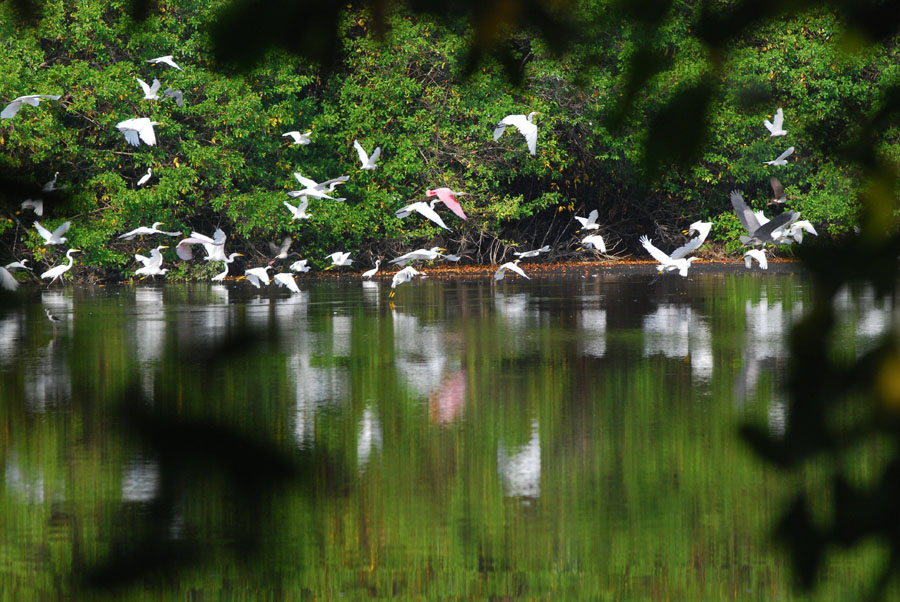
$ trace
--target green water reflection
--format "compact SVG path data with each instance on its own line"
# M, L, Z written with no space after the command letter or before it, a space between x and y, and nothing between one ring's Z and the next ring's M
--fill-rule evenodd
M816 481L815 468L801 479L774 472L752 456L735 434L742 421L758 421L777 434L784 428L784 399L779 387L786 368L788 330L809 302L808 282L801 273L707 274L685 279L607 272L596 278L534 281L424 281L400 289L391 307L386 283L306 283L302 296L238 288L181 286L45 291L28 304L0 313L0 408L2 415L0 523L0 600L40 600L62 596L98 599L99 591L81 589L85 575L148 545L176 563L142 573L109 595L142 600L267 600L405 598L611 599L793 599L790 570L769 536L788 493ZM295 464L283 487L270 488L269 457L232 440L184 473L172 469L195 454L166 432L154 447L135 424L163 417L174 425L206 424L268 446ZM890 310L860 290L846 292L841 352L860 353L889 321ZM826 580L810 599L853 599L882 560L874 545L860 553L835 555ZM217 458L234 464L232 453L249 459L257 479L217 472ZM55 340L42 307L64 318ZM222 354L218 346L242 336Z

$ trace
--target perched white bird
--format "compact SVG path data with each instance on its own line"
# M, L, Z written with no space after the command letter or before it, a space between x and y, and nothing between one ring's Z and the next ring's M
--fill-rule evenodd
M15 291L19 287L19 283L5 267L0 266L0 288L11 291Z
M449 208L450 208L452 212L465 221L467 217L463 211L461 206L456 197L464 196L468 193L462 192L456 192L446 187L440 187L435 189L430 189L426 191L427 197L435 196Z
M689 226L689 231L697 233L694 238L684 245L676 249L669 255L670 259L677 260L685 257L699 248L706 240L713 224L712 222L708 222L696 221Z
M153 126L160 124L147 118L132 118L118 123L116 127L125 137L126 141L133 146L139 146L141 141L150 146L156 145L156 138Z
M143 100L159 100L158 91L161 85L159 79L154 79L151 85L148 84L139 78L135 78L140 86L144 94Z
M21 203L21 209L24 210L28 208L31 208L37 216L43 216L43 200L39 199L31 200L33 199L27 199Z
M21 261L16 261L5 265L5 269L10 270L20 269L27 270L33 270L25 264L30 260L26 259L22 259Z
M774 160L762 162L765 164L775 166L779 166L787 164L787 159L794 151L793 145L786 150Z
M783 120L784 120L782 108L778 108L771 123L768 119L763 120L764 125L770 133L770 137L779 136L783 136L787 134L787 131L783 129Z
M9 103L0 114L0 118L5 119L13 118L24 104L27 104L35 107L39 105L40 101L44 99L54 100L58 100L62 97L58 95L27 95L25 96L20 96Z
M163 100L170 98L174 99L175 103L179 107L183 106L184 100L184 96L182 90L176 90L170 87L164 91L162 96Z
M768 242L775 242L772 234L781 229L800 218L800 213L794 212L785 212L766 222L761 222L759 215L748 207L739 191L735 190L730 193L731 202L741 224L747 231L749 236L740 236L741 242L745 244L762 245Z
M349 258L351 254L348 252L335 252L325 257L332 260L332 265L325 268L327 270L339 266L347 266L352 264L353 260Z
M423 273L416 270L411 266L407 266L395 273L392 279L391 287L392 291L388 296L393 297L395 293L394 288L412 280L417 276L424 276Z
M155 275L164 275L169 269L162 269L163 257L161 250L169 247L165 245L160 245L152 250L149 258L139 254L135 254L135 260L141 262L144 266L135 271L135 275L139 275L143 277L153 276L155 280Z
M119 239L130 240L134 239L137 236L141 236L157 234L161 234L172 237L183 235L180 231L170 232L163 231L158 229L159 226L164 224L164 222L154 222L151 227L139 227L118 237Z
M309 260L304 259L293 262L289 268L294 272L303 273L310 271L310 267L306 266L308 261Z
M522 252L514 252L513 255L518 257L522 259L536 257L543 253L549 252L551 249L549 245L546 245L538 249Z
M590 215L586 218L576 216L573 218L577 221L582 224L581 230L594 230L599 229L599 225L596 222L598 218L598 211L595 209L588 214Z
M677 270L682 277L686 277L691 263L697 259L694 257L674 259L653 245L650 239L645 235L638 239L644 247L651 255L660 264L657 268L659 272Z
M58 186L56 185L59 173L57 170L54 175L53 179L45 183L42 188L42 192L53 192L57 190L62 190L68 187L66 185Z
M217 229L212 238L195 231L191 233L191 236L183 239L176 245L176 252L181 259L185 260L189 260L193 258L192 244L202 244L207 254L204 260L209 261L226 261L226 256L224 247L227 237L222 229Z
M538 129L536 125L532 122L535 115L540 113L533 111L526 116L521 114L510 115L502 119L495 128L493 132L494 141L496 141L502 136L507 126L513 126L517 128L521 134L525 137L530 154L535 156Z
M292 214L292 221L298 219L309 219L310 215L306 211L309 204L308 196L301 196L299 205L295 206L284 200L284 204Z
M584 238L581 242L584 248L591 249L596 249L602 253L606 253L607 249L604 240L601 235L597 234L594 235L590 235Z
M41 237L44 237L45 244L50 245L64 244L67 240L67 238L62 236L71 227L71 222L67 221L62 224L58 227L52 233L42 226L39 222L35 221L34 225Z
M230 254L223 262L224 266L224 271L218 274L210 279L214 282L222 282L228 274L229 270L229 265L234 261L236 257L243 256L241 253L235 253Z
M362 277L368 279L374 276L378 272L380 264L380 259L376 260L375 267L362 273Z
M72 253L80 252L80 249L69 249L66 254L68 261L68 265L60 265L50 269L40 275L41 279L51 279L48 288L58 278L62 280L62 275L72 267L73 263Z
M280 287L285 286L293 293L300 293L301 291L298 286L293 275L286 273L278 273L273 276L274 283Z
M263 267L253 268L245 270L244 274L247 280L257 288L260 288L260 280L268 286L270 283L270 279L266 270L273 269L272 267L267 265Z
M433 247L430 249L420 249L407 253L389 261L390 264L401 265L405 265L413 261L422 260L432 261L440 257L443 257L442 252L447 250L441 247Z
M290 131L283 134L282 133L282 137L289 137L293 139L292 145L310 145L310 136L313 130L309 130L302 134L298 131Z
M758 249L750 249L744 255L745 268L751 269L752 260L755 259L759 265L760 269L766 270L768 266L766 255L764 250Z
M510 270L527 279L530 279L518 265L521 259L517 259L512 262L508 262L501 265L494 275L495 280L501 280L504 278L506 270Z
M149 181L152 176L152 168L148 168L146 174L141 177L138 181L136 185L137 187L141 187Z
M402 219L416 212L425 217L439 226L449 231L451 229L447 227L438 213L434 209L435 204L441 202L440 199L435 199L428 203L419 201L408 205L395 211L396 218Z
M783 185L776 177L772 176L770 179L770 184L773 190L773 198L766 205L783 205L786 201L786 196Z
M157 57L152 59L148 59L147 62L153 64L165 64L170 66L180 71L184 70L173 61L173 55L167 55L165 56Z
M353 145L357 152L361 165L360 170L373 170L377 167L375 163L381 155L381 148L377 147L373 152L371 156L369 156L357 140L354 140Z
M346 183L349 179L349 176L343 176L318 183L311 179L303 176L295 171L294 175L298 182L306 188L295 191L289 191L288 195L294 198L305 196L310 196L316 198L343 201L347 199L340 198L336 199L326 194L326 192L332 192L337 185Z

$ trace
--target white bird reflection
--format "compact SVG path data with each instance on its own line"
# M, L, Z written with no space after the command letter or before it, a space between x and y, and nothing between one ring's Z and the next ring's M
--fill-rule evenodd
M140 287L135 290L135 313L136 327L133 331L135 351L142 388L148 399L154 399L154 374L153 365L161 359L163 354L166 330L166 325L164 309L163 290L149 287Z
M357 442L357 453L358 469L361 474L365 469L373 452L381 453L382 445L382 430L380 421L374 410L367 406L364 411L358 427Z
M584 355L601 358L605 356L606 348L606 330L607 318L606 311L601 309L590 310L586 309L578 313L579 331L581 335L581 344Z
M25 365L24 374L24 392L26 404L29 411L37 413L42 413L54 408L63 408L68 406L72 396L72 390L71 377L66 357L58 343L58 339L52 339L46 348L37 353L33 359Z
M361 282L362 286L362 292L363 300L367 303L374 304L376 308L380 306L380 282L376 280L365 280Z
M308 332L305 323L301 323L292 338L296 346L290 353L288 359L288 367L294 378L296 408L294 416L294 439L300 448L310 448L315 442L316 415L323 408L337 405L349 397L350 372L347 367L330 364L316 365L317 361L312 358L311 349L323 349L322 334Z
M0 319L0 365L8 363L19 355L21 347L23 314L19 312L13 312ZM45 319L42 315L41 319Z
M159 490L160 478L159 468L156 462L136 460L130 463L126 468L122 481L121 492L122 500L128 502L151 502L157 495Z
M15 451L10 451L7 455L4 474L4 481L7 490L13 492L24 502L38 504L44 502L44 485L43 472L39 468L33 475L21 468L18 455Z
M708 380L713 373L713 360L710 329L702 318L692 309L685 305L662 304L654 312L643 318L644 356L660 354L670 358L689 358L693 379Z
M865 287L853 294L847 285L839 290L834 299L834 308L841 323L840 328L850 331L855 331L856 335L869 340L860 350L860 353L868 349L873 341L887 333L893 326L894 311L893 302L890 297L879 299L876 294L874 287L870 285Z
M446 369L447 357L443 332L439 327L422 325L418 318L393 310L392 315L396 366L401 378L421 396L428 396L431 391L439 387Z
M541 454L538 423L535 419L532 423L532 433L529 443L510 451L503 443L498 444L497 459L499 472L505 494L509 497L528 498L534 499L540 496Z

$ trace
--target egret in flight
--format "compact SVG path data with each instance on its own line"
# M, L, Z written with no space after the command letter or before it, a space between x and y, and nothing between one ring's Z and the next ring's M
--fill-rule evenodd
M43 237L46 245L56 245L66 243L67 238L63 236L71 226L71 222L67 221L62 224L58 227L52 233L42 226L39 222L35 221L34 225L41 237Z
M116 127L124 136L127 142L133 146L139 146L141 141L150 146L156 145L156 138L153 126L160 124L147 118L132 118L118 123Z
M295 272L302 273L308 272L311 268L307 266L308 260L306 259L296 261L290 265L290 269Z
M430 189L426 191L427 197L435 196L449 208L450 208L452 212L465 221L467 218L456 198L466 195L468 193L460 192L455 192L446 187L441 187L434 189Z
M283 202L292 215L292 221L298 219L309 219L310 215L306 211L309 204L308 196L302 196L300 199L300 203L296 206L286 201Z
M517 259L512 262L508 262L501 265L494 275L495 280L499 281L503 279L507 270L510 270L527 279L530 279L518 265L521 260Z
M207 254L204 260L211 261L225 261L226 257L224 247L227 237L222 229L217 229L212 238L195 231L191 233L191 236L183 239L176 245L176 252L181 259L185 260L189 260L193 258L192 244L202 244Z
M42 273L40 277L43 279L51 279L48 288L58 278L63 282L62 275L72 268L73 262L72 253L80 252L80 249L69 249L66 254L68 261L68 265L60 265L52 268Z
M62 97L58 95L27 95L25 96L21 96L8 103L0 114L0 118L5 119L9 119L14 117L25 103L31 106L38 106L41 100L47 99L52 100L58 100Z
M595 208L589 214L587 218L576 216L573 218L577 221L582 224L581 230L594 230L599 229L599 226L596 222L598 218L598 212Z
M787 159L794 151L793 145L786 150L774 160L762 162L765 164L775 166L781 166L787 164Z
M21 203L21 209L24 210L30 207L38 217L43 216L43 200L39 199L34 200L28 199Z
M293 293L301 293L294 276L288 273L278 273L273 276L274 283L280 287L286 287Z
M518 257L522 259L536 257L543 253L549 252L551 249L549 245L546 245L538 249L522 252L514 252L513 255Z
M118 237L119 239L128 240L132 240L137 236L141 236L157 234L161 234L172 237L179 236L183 233L179 231L171 232L166 232L158 229L159 226L164 224L164 222L154 222L151 227L139 227Z
M369 156L357 140L354 140L353 145L357 152L361 165L360 170L373 170L377 168L375 163L381 155L381 148L377 147L373 152L371 156Z
M313 130L310 130L302 134L298 131L290 131L283 134L282 133L282 137L288 137L292 138L292 145L310 145L310 136Z
M751 269L752 262L755 258L761 270L766 270L768 266L765 250L757 249L752 249L747 251L744 255L745 266L747 269Z
M289 255L289 250L293 241L291 236L283 238L280 244L276 244L270 241L269 245L270 252L274 258L267 264L271 266L280 259L286 259Z
M15 291L19 286L19 282L15 279L7 268L0 266L0 288L11 291Z
M390 297L394 297L395 293L394 289L399 286L414 279L417 276L424 276L424 273L417 271L411 266L407 266L395 273L392 279Z
M607 249L603 237L598 234L590 235L584 238L581 242L584 248L591 249L596 249L602 253L606 253Z
M228 274L229 270L229 265L234 261L236 257L243 256L241 253L235 253L230 254L223 262L224 266L224 271L218 274L210 279L214 282L222 282Z
M533 122L534 117L538 112L532 111L527 116L521 114L509 115L503 118L494 129L493 134L494 141L498 141L508 126L514 126L525 138L530 154L535 156L538 128Z
M318 183L311 179L303 176L295 171L294 175L298 182L306 188L295 191L289 191L288 195L294 198L305 196L310 196L316 198L343 201L346 199L340 198L336 199L325 192L332 192L337 185L346 183L349 179L349 176L343 176Z
M155 275L164 275L169 269L162 269L163 257L161 250L169 247L165 245L161 245L152 250L149 258L139 254L135 254L135 260L141 262L144 266L135 271L135 275L141 275L142 279L148 276L153 276L155 281Z
M677 260L685 257L699 248L706 240L713 224L709 222L696 221L690 225L689 232L696 232L695 237L682 246L678 248L668 255L671 260Z
M170 66L180 71L184 70L173 61L173 55L166 55L164 56L158 57L146 60L148 63L155 64L165 64Z
M266 270L273 269L271 266L267 265L268 266L247 269L244 273L247 280L257 288L260 288L260 281L264 282L267 286L270 284L270 279Z
M435 199L428 203L419 201L408 205L395 211L396 218L402 219L416 212L425 217L439 226L449 231L451 229L447 227L438 213L434 209L435 204L442 201Z
M682 277L686 277L691 263L697 259L694 257L673 259L671 256L665 253L653 245L650 239L645 235L638 239L642 245L660 265L657 268L659 272L677 270Z
M21 261L16 261L5 265L5 269L10 270L20 269L27 270L32 270L32 268L26 266L26 263L30 260L26 259L22 259Z
M349 258L350 256L350 252L335 252L325 257L332 260L332 265L326 267L325 270L331 269L335 267L342 266L348 266L352 264L353 260Z
M433 247L430 249L420 249L407 253L389 261L390 264L401 265L405 265L413 261L422 260L432 261L440 257L446 257L441 253L447 249L440 247Z
M782 108L778 108L771 123L768 119L763 120L764 125L770 133L770 137L783 136L787 134L787 131L783 129L783 120L784 120Z
M161 85L159 79L154 79L151 85L148 84L139 78L135 78L140 86L144 94L143 100L159 100L158 91Z

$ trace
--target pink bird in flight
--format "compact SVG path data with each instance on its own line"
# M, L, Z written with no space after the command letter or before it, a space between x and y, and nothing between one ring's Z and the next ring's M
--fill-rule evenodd
M450 189L445 187L434 189L430 189L426 192L429 197L433 196L437 196L439 200L443 202L450 210L465 221L467 218L460 204L455 197L459 196L463 196L467 193L461 192L455 192Z

